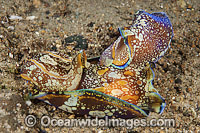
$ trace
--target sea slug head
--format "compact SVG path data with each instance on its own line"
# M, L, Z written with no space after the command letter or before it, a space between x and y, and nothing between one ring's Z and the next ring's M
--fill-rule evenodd
M121 35L118 39L103 52L100 58L100 64L102 65L109 66L111 65L117 68L121 68L122 69L126 67L130 64L143 65L147 63L148 62L157 62L164 54L170 46L171 40L173 36L173 31L171 23L167 15L163 12L148 13L144 11L140 10L136 14L132 25L128 27L119 28L119 31Z

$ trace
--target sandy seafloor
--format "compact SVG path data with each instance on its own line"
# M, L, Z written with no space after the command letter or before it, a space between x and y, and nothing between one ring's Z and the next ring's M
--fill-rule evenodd
M92 132L147 132L185 132L190 131L200 132L200 55L200 1L198 0L163 0L142 1L126 0L67 0L63 1L45 0L0 0L0 132ZM161 116L151 112L149 118L170 118L175 119L176 123L175 127L135 127L129 131L126 127L69 127L49 127L45 128L38 124L32 128L27 127L24 123L24 118L29 114L33 114L39 118L45 114L53 118L76 118L76 116L57 109L42 102L35 101L29 106L25 103L24 94L27 87L24 80L19 75L21 66L25 60L33 55L46 50L65 52L75 52L72 50L77 43L71 42L68 37L76 35L82 36L79 46L83 48L88 47L86 51L89 58L99 56L104 49L114 42L114 40L118 37L117 28L131 25L135 11L142 9L150 13L155 12L165 12L170 19L174 30L174 37L172 40L171 47L161 59L156 64L154 86L165 99L167 104L166 108ZM19 20L12 20L8 18L12 15L16 15L23 18ZM36 16L33 20L28 20L27 16ZM87 44L82 43L87 39Z

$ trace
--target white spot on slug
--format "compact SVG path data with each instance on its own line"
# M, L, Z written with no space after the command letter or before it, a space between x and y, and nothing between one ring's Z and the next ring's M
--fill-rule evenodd
M140 32L139 37L139 41L142 41L143 40L143 36Z
M97 110L95 111L90 111L89 114L90 115L94 117L97 116L101 118L105 116L105 113L103 111L99 111Z
M40 80L42 80L42 77L40 76L37 78Z
M56 63L49 55L45 55L41 57L40 56L40 60L45 63L53 65L57 65L57 61Z
M120 79L121 75L120 77L117 73L113 72L110 72L108 75L108 76L113 78Z
M110 92L114 95L119 95L123 94L123 91L122 91L118 89L115 89Z
M35 65L32 65L29 67L30 71L31 71L37 68Z

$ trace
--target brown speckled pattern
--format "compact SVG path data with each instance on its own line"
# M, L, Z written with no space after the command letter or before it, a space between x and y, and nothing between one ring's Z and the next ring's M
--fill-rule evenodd
M95 111L96 116L100 117L111 116L124 118L128 118L146 116L151 112L162 113L165 107L165 100L159 95L157 91L153 86L152 82L154 78L154 73L148 62L156 62L160 57L162 52L163 56L170 44L173 33L171 24L165 13L155 13L149 14L144 11L139 11L132 26L120 29L121 35L114 44L111 44L112 50L111 52L107 52L110 48L101 54L100 66L98 62L94 64L87 62L85 55L81 60L81 53L85 54L84 50L72 59L64 55L60 57L60 53L44 52L29 60L22 68L21 77L32 83L39 88L38 95L34 96L36 91L30 87L33 96L38 99L42 100L63 110L78 115L89 115L95 117L93 113ZM117 111L112 113L104 113L108 110L110 112L114 109L119 106L122 106L122 111ZM128 65L123 59L123 55L127 55ZM103 63L113 59L110 65ZM112 58L107 58L107 54L112 54ZM95 104L90 102L92 99L96 101ZM134 43L132 42L139 39L139 42ZM91 92L86 89L91 89L95 92ZM88 92L91 96L85 96ZM130 37L133 41L128 41ZM130 103L130 107L125 106ZM122 49L126 46L127 50ZM59 100L63 99L59 102L54 100ZM72 98L74 102L70 103ZM83 99L88 102L82 102ZM114 108L106 108L110 106ZM128 111L132 109L132 113ZM85 71L82 70L85 66ZM138 56L139 53L142 57ZM138 53L139 49L141 52ZM132 36L134 36L134 41Z

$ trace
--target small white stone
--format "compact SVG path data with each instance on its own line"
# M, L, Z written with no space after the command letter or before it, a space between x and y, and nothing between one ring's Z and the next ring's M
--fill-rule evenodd
M33 20L37 17L35 16L30 16L26 17L26 20Z
M12 58L15 56L11 53L9 53L9 57Z
M26 104L29 106L33 103L29 100L25 102L27 103Z
M35 32L35 34L39 36L39 32Z
M8 18L11 20L22 20L22 17L14 15L12 15Z
M17 107L21 107L21 104L19 103L16 104Z
M14 26L9 26L8 29L13 30L14 30Z

